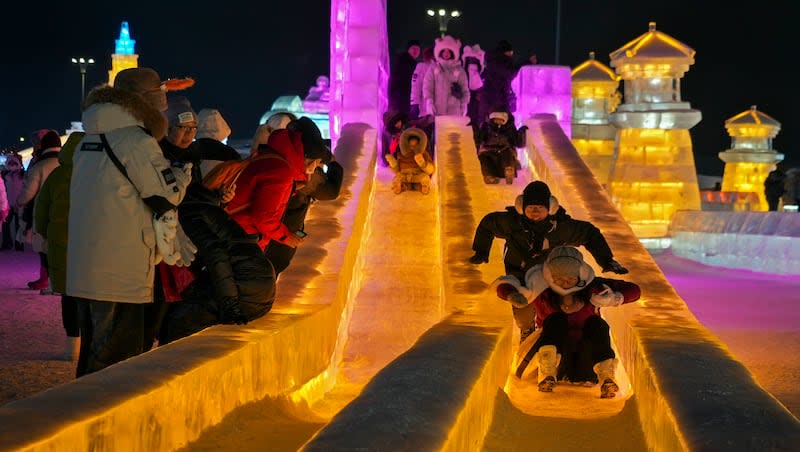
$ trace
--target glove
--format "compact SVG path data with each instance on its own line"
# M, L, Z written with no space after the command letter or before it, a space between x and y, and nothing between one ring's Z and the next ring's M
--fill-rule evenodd
M476 252L473 256L469 258L469 262L473 264L477 264L488 263L488 257L483 255L478 252Z
M396 170L398 166L398 162L394 156L390 154L385 154L385 159L392 170Z
M181 225L178 223L176 231L175 246L180 257L176 265L181 266L189 266L194 260L197 249L189 237L185 233Z
M249 321L242 312L240 303L238 299L233 297L226 297L222 300L219 312L219 322L223 324L234 324L243 325Z
M624 300L623 294L619 292L615 292L607 285L603 283L604 290L591 296L590 302L595 306L600 307L612 307L621 305Z
M423 167L426 165L426 162L423 155L421 154L415 154L414 159L418 166Z
M522 308L528 305L528 301L526 297L522 294L518 292L513 292L507 296L507 300L516 308Z
M155 233L157 252L166 264L171 265L176 265L180 258L180 252L176 248L175 240L177 235L178 222L177 211L173 209L166 212L158 218L154 217L153 222L153 226Z
M618 274L625 274L629 273L629 270L623 266L613 259L611 259L607 264L603 266L603 272L612 272Z

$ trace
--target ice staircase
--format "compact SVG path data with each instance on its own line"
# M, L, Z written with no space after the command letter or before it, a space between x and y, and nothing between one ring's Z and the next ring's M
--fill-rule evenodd
M0 407L0 450L230 450L543 450L580 448L618 451L620 444L598 445L597 436L624 437L626 450L789 450L800 442L800 425L691 314L610 203L552 117L531 120L523 174L513 185L484 186L470 132L462 118L437 118L435 187L429 195L390 192L390 172L376 163L376 130L356 124L345 125L336 153L347 174L341 199L314 205L308 220L309 239L279 284L279 300L271 313L246 327L218 326L52 390ZM606 312L629 385L618 401L600 401L590 390L558 388L548 406L522 382L508 379L515 340L509 307L486 292L487 284L502 272L501 245L495 242L490 265L466 265L475 228L484 213L504 208L534 175L546 181L572 216L590 220L603 230L616 254L632 271L630 278L643 286L643 301Z

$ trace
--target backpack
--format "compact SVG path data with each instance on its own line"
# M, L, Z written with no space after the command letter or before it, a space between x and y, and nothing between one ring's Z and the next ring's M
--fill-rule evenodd
M222 162L213 168L203 179L203 185L212 190L218 190L225 191L235 184L237 180L244 170L254 161L269 158L279 159L286 162L285 158L275 153L265 153L267 154L253 155L241 160L230 160Z

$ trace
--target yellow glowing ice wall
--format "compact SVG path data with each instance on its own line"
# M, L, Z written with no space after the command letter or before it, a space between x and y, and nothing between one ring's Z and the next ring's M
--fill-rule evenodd
M700 210L700 197L689 129L702 120L700 111L691 109L689 103L681 101L680 80L694 62L695 50L656 29L655 22L650 22L649 31L610 54L611 65L624 81L624 101L608 119L617 127L617 146L608 185L612 200L640 238L666 236L671 216L676 210Z
M768 211L768 206L764 193L764 182L768 174L776 168L776 163L782 161L785 156L772 149L772 140L780 130L780 123L773 118L757 110L756 106L725 121L725 126L732 139L731 149L719 153L719 157L725 164L722 185L722 192L753 192L758 194L760 204L750 209L755 210Z
M620 95L618 88L620 78L607 66L595 60L595 52L590 52L589 59L578 66L572 72L572 103L573 107L572 124L572 142L587 165L601 184L607 185L613 157L616 128L609 123L609 114L615 111L620 102Z
M109 79L108 84L112 86L117 73L125 69L134 68L138 67L138 56L134 51L136 40L130 39L130 35L128 22L123 21L121 25L119 39L115 40L115 52L112 56L112 68L109 72Z

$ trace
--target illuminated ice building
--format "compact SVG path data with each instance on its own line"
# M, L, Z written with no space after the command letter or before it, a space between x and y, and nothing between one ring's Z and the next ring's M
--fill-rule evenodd
M749 192L756 193L759 199L758 205L750 205L750 210L768 211L768 207L764 193L764 182L768 174L776 168L776 164L784 159L784 155L772 149L772 139L776 137L781 127L780 123L773 118L757 110L755 105L748 110L725 121L725 126L731 138L731 149L719 153L719 157L725 164L722 183L722 192Z
M595 52L590 52L589 59L572 70L572 142L587 165L601 184L607 184L613 158L616 129L609 121L609 114L615 111L620 102L620 95L618 88L620 78L612 69L595 59Z
M610 54L610 63L624 81L624 101L610 117L610 122L617 127L617 147L609 181L609 192L613 201L639 238L666 236L671 217L678 210L700 210L700 197L691 139L689 130L701 120L701 112L693 109L681 99L680 80L694 62L695 51L667 34L657 31L655 23L651 22L647 32Z
M123 21L121 25L119 39L115 40L115 51L112 55L112 68L109 72L109 77L108 84L113 86L113 84L116 74L125 69L134 68L138 67L138 56L135 52L135 45L136 41L130 37L129 25L127 21Z

